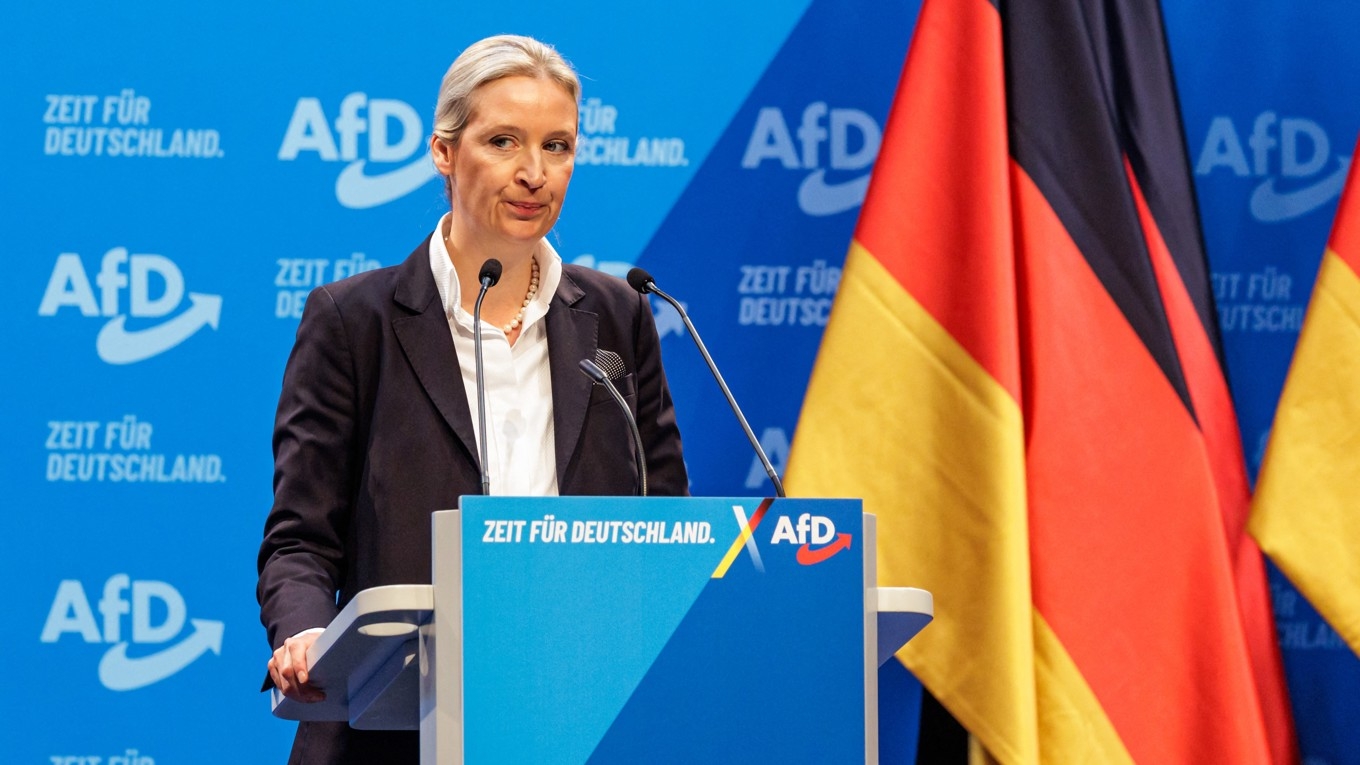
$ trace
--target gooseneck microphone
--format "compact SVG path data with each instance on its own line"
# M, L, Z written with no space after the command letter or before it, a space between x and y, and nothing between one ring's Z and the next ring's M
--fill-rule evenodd
M475 355L475 371L478 407L479 437L480 447L481 487L483 495L490 495L490 484L488 460L488 451L482 334L481 329L481 310L483 301L489 288L497 284L502 275L502 265L499 260L492 258L485 261L479 272L480 290L474 307L473 324Z
M651 275L642 268L635 267L628 272L627 281L635 290L644 295L656 294L675 308L725 397L762 465L773 484L778 497L782 498L786 496L781 482L771 462L748 423L730 390L685 310L677 300L657 287Z
M647 470L645 452L636 420L627 403L608 376L595 362L589 359L582 359L579 363L580 370L596 382L604 386L614 399L622 411L631 431L638 456L639 478L639 496L647 496Z

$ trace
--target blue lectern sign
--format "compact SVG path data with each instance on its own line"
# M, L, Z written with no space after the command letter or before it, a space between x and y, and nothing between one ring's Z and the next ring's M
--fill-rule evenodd
M792 763L864 761L864 580L860 501L732 498L523 498L468 497L463 500L464 676L464 741L466 762L681 763L756 760Z

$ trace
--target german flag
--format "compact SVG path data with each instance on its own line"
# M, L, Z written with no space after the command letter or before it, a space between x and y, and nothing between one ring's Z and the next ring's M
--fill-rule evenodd
M1224 368L1161 12L1155 0L925 0L798 427L788 470L789 493L801 496L860 496L878 519L881 583L923 587L936 595L937 619L899 655L993 758L1004 763L1287 763L1297 759L1260 552L1245 533L1250 495Z
M1360 315L1360 183L1360 164L1353 163L1315 286L1290 371L1278 407L1253 506L1250 530L1261 546L1352 649L1360 654L1360 543L1360 512L1355 501L1360 480Z

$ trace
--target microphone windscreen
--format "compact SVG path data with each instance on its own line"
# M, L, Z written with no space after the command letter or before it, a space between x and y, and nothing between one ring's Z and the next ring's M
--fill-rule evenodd
M639 267L634 267L629 272L627 276L628 283L637 291L642 294L649 294L653 289L653 285L654 281L651 275L645 270Z
M479 282L487 283L488 287L495 286L498 282L502 273L502 265L499 260L492 258L485 261L479 273Z

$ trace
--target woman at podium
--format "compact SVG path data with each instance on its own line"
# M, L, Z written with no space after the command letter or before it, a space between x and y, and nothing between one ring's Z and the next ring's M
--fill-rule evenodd
M378 585L430 582L431 512L456 507L460 496L488 491L501 495L625 495L637 492L638 462L631 427L610 393L578 370L581 360L599 361L634 413L646 460L649 494L684 495L688 491L680 441L649 302L620 279L564 262L545 237L560 215L571 176L577 139L579 79L553 48L523 36L496 36L474 43L456 59L442 81L429 148L451 207L403 263L319 287L308 298L283 380L274 433L274 498L260 551L257 595L271 647L269 681L293 699L316 700L322 691L307 684L306 648L356 592ZM416 761L419 746L416 733L351 730L345 723L301 723L289 762L319 763ZM473 314L486 277L491 283L480 308L486 411L485 433L480 427ZM488 278L488 260L500 262L499 280Z

